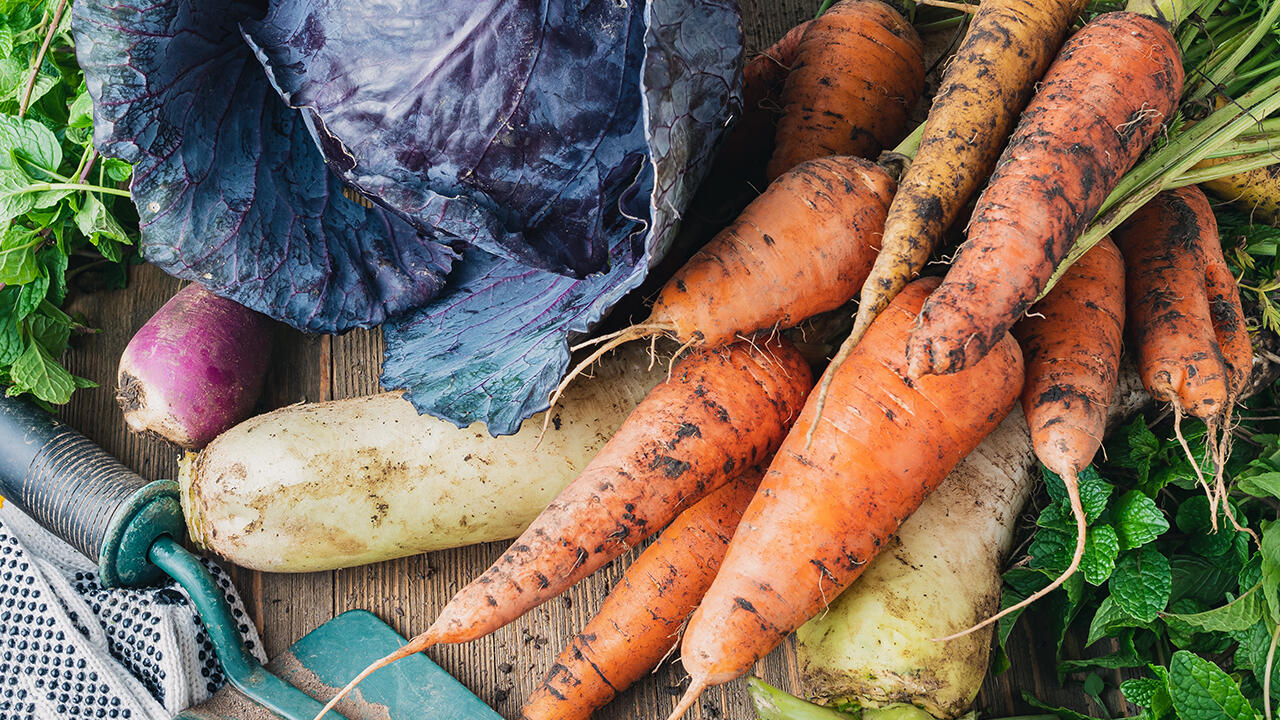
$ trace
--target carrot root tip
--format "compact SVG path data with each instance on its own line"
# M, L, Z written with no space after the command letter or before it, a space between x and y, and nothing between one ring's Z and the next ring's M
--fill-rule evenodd
M545 412L541 430L534 449L538 448L550 425L555 407L564 391L575 378L583 373L593 364L607 353L628 342L645 337L656 336L672 331L672 326L665 324L643 324L632 326L574 346L570 350L575 350L595 344L601 345L569 371L550 396L548 408Z
M706 681L702 679L694 679L689 687L679 701L668 720L679 720L697 700L708 685Z
M384 657L375 661L363 670L326 703L312 720L324 720L325 716L344 698L352 692L360 682L376 671L399 660L427 649L437 643L431 629L413 638L404 646Z
M1059 587L1076 572L1082 560L1086 548L1087 532L1087 521L1080 496L1078 482L1075 471L1062 476L1065 485L1072 513L1076 521L1077 533L1077 542L1070 564L1052 583L1019 602L964 630L942 638L935 638L934 642L945 642L960 638L996 622L1012 613L1025 608Z

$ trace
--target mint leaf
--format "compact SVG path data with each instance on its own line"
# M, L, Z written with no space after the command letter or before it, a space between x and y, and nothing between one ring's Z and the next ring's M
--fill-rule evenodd
M1270 471L1237 478L1234 488L1251 496L1263 498L1268 497L1280 499L1280 471Z
M1135 633L1135 629L1128 629L1114 635L1120 647L1117 651L1106 655L1078 660L1061 661L1058 665L1058 672L1060 679L1068 673L1099 669L1115 669L1137 667L1145 665L1147 661L1137 649L1134 644L1133 637Z
M1042 510L1036 522L1037 526L1067 533L1074 537L1076 526L1076 522L1069 508L1065 504L1051 503Z
M1174 708L1181 720L1254 720L1255 713L1234 680L1216 665L1186 650L1179 650L1173 654L1169 669L1169 691Z
M0 168L0 221L9 221L37 208L36 193L30 192L29 188L34 182L22 169L12 168Z
M75 223L82 233L95 245L101 247L104 238L121 243L127 243L131 242L126 232L117 221L107 210L104 204L93 193L87 193L84 197L83 203L74 216ZM120 258L108 258L118 262Z
M122 183L129 180L132 174L132 166L121 160L114 158L106 158L103 162L106 174L113 181Z
M13 386L9 388L8 395L14 395L29 392L39 399L52 404L64 404L68 402L76 386L75 380L39 343L30 342L21 356L13 362L10 371Z
M1113 491L1113 486L1101 477L1092 465L1085 468L1080 474L1078 480L1079 491L1087 522L1092 523L1105 511L1109 499ZM1055 473L1041 466L1042 476L1050 498L1057 504L1067 507L1068 503L1065 486L1061 478Z
M1118 454L1115 464L1135 470L1138 476L1138 482L1140 486L1147 486L1152 464L1159 451L1160 444L1158 438L1151 432L1142 416L1138 416L1125 430L1126 442L1126 448L1124 452Z
M1044 710L1056 716L1061 720L1105 720L1075 711L1064 707L1047 704L1025 691L1021 692L1024 701L1036 708Z
M1113 522L1119 538L1120 550L1128 550L1150 543L1170 528L1169 524L1163 513L1151 498L1139 491L1128 491L1114 505L1112 510Z
M24 346L18 326L7 319L0 319L0 366L8 366L22 354Z
M1175 523L1180 530L1190 536L1187 547L1197 553L1210 558L1221 556L1232 548L1236 532L1230 525L1221 509L1218 509L1217 530L1214 529L1210 516L1208 499L1202 495L1194 495L1181 502L1175 517ZM1237 511L1236 516L1241 517Z
M1170 559L1173 582L1173 591L1171 595L1171 603L1187 598L1194 599L1208 606L1220 603L1226 592L1238 586L1237 575L1240 567L1212 561L1196 555L1178 554Z
M1256 624L1262 618L1263 600L1260 584L1252 587L1239 597L1224 605L1207 611L1191 614L1170 613L1166 618L1174 619L1206 632L1232 632L1245 630Z
M0 169L22 168L15 159L24 160L39 168L47 171L56 172L61 164L63 156L61 146L55 134L43 124L34 120L4 114L0 114Z
M1063 571L1068 566L1073 553L1076 542L1074 530L1069 534L1063 531L1047 528L1043 528L1036 532L1028 549L1028 554L1031 559L1030 568L1042 568L1057 573Z
M1262 559L1261 563L1262 581L1267 606L1272 622L1276 623L1280 618L1280 521L1263 524L1262 531L1260 553Z
M1260 683L1265 677L1266 661L1270 648L1274 627L1263 620L1244 631L1233 634L1239 644L1235 657L1237 669L1242 668L1250 670ZM1280 652L1277 652L1271 666L1272 688L1280 687Z
M68 111L67 127L72 128L83 129L92 127L92 114L93 110L92 99L86 89L82 87L70 105Z
M57 247L48 247L37 253L37 262L44 271L45 276L49 279L49 288L46 297L48 301L56 306L60 306L65 299L67 291L66 279L65 275L68 268L69 261L67 255Z
M40 312L29 317L27 322L30 335L38 343L52 356L57 357L66 349L71 333L71 325L51 315ZM0 364L10 364L12 360L6 361L0 356ZM55 307L53 311L62 314Z
M21 285L30 282L40 275L35 249L39 244L39 240L34 238L34 233L26 228L10 225L0 236L0 284L11 286Z
M26 319L45 299L50 283L49 278L42 273L26 284L21 286L17 303L15 309L19 320Z
M1110 577L1115 568L1119 549L1119 541L1115 530L1110 525L1103 524L1088 528L1084 555L1080 565L1086 581L1095 586L1103 583Z
M1171 569L1168 559L1155 548L1148 546L1136 551L1127 552L1119 558L1108 585L1115 603L1129 615L1149 623L1154 621L1168 603L1172 587Z
M1119 628L1138 627L1144 627L1148 624L1130 615L1116 604L1112 596L1108 596L1102 600L1091 621L1085 645L1088 646Z
M1126 700L1136 705L1150 709L1157 718L1172 709L1172 703L1166 682L1156 678L1142 677L1125 680L1121 683L1120 689Z

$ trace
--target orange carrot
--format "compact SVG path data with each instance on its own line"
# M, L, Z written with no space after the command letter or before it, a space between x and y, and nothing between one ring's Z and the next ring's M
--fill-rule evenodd
M776 450L799 411L813 382L809 367L790 342L778 339L754 344L744 342L691 355L672 368L672 377L647 395L582 473L566 487L492 566L453 597L430 627L401 649L367 668L330 702L330 707L369 673L396 660L440 643L464 642L484 636L557 595L668 524L679 513L744 470L763 461Z
M877 315L886 307L895 295L922 270L973 194L990 175L1014 125L1036 86L1055 56L1070 25L1080 12L1085 0L983 0L972 17L965 38L953 57L949 60L922 131L918 149L902 177L886 217L882 248L861 288L853 328L831 361L837 368L845 361ZM817 392L819 416L829 387L820 383Z
M1066 42L1021 119L975 209L967 236L942 286L925 305L908 347L910 376L959 371L982 357L1035 300L1068 250L1121 178L1133 165L1173 111L1182 86L1183 72L1177 43L1164 24L1146 16L1115 11L1098 16Z
M1215 233L1205 241L1206 275L1206 286L1214 332L1228 372L1228 388L1231 401L1239 397L1247 385L1251 374L1253 354L1251 341L1247 329L1237 282L1225 262L1216 228L1215 218Z
M884 543L927 495L1003 419L1015 402L1024 377L1021 353L1012 337L1007 337L981 362L959 374L909 381L902 353L910 327L936 279L928 277L906 287L876 321L833 380L825 412L807 449L804 430L814 419L814 402L809 402L769 468L757 494L745 512L720 571L689 623L682 645L682 660L693 681L672 717L682 715L704 688L738 677L855 580Z
M757 467L745 472L685 511L637 558L610 593L596 615L557 658L544 681L525 702L520 715L525 720L584 720L616 695L656 667L676 646L680 628L706 592L719 568L733 532L761 480L763 470Z
M947 65L915 155L902 178L886 219L884 248L863 287L852 337L854 345L874 318L906 283L918 274L938 246L945 230L956 220L966 202L990 174L1018 116L1056 54L1069 27L1084 5L1084 0L987 0L980 4L970 23L963 42Z
M1242 325L1243 315L1231 307L1230 293L1236 292L1234 278L1217 275L1225 270L1215 218L1204 193L1193 185L1160 193L1131 216L1115 233L1128 269L1127 282L1128 326L1138 350L1138 369L1144 385L1156 400L1171 403L1175 415L1174 432L1209 499L1211 524L1217 526L1217 505L1221 499L1227 518L1235 525L1222 473L1228 446L1225 436L1220 443L1214 436L1227 434L1232 403L1244 387L1252 357ZM1184 412L1207 422L1206 445L1216 464L1214 483L1210 483L1181 431L1181 417ZM1220 333L1231 351L1233 366L1229 366L1220 343ZM1220 302L1211 303L1210 287L1214 288Z
M894 183L887 173L875 164L853 157L829 157L804 163L774 182L740 217L686 263L664 287L655 302L648 323L668 326L676 339L710 347L732 342L740 335L775 326L790 327L811 316L840 306L852 296L873 263Z
M1196 186L1162 192L1132 215L1114 234L1124 256L1127 273L1128 326L1138 352L1138 366L1144 385L1157 401L1169 402L1182 411L1205 420L1220 413L1228 403L1227 369L1215 335L1206 283L1206 241L1217 242L1216 222L1206 197Z
M782 111L782 92L787 75L794 64L799 42L805 30L812 21L805 21L794 27L770 47L746 63L743 69L743 110L734 124L716 158L714 173L731 181L745 176L759 187L763 186L764 167L772 153L777 123Z
M925 73L922 42L912 26L895 10L879 0L841 0L811 23L801 38L794 66L786 80L783 92L784 113L778 124L774 153L766 173L770 181L804 161L832 155L854 155L871 158L903 136L908 114L923 91Z
M775 181L740 216L699 251L662 287L648 321L586 343L601 345L569 373L552 399L553 406L563 388L590 364L616 346L638 338L667 334L689 347L716 347L764 329L793 326L813 315L838 307L854 295L874 260L895 182L880 166L853 157L829 157L803 163Z
M1076 522L1077 542L1070 564L1052 583L1029 597L970 628L943 640L965 635L1025 607L1057 588L1076 571L1085 551L1087 521L1080 498L1077 476L1095 456L1105 431L1107 412L1117 387L1125 314L1125 279L1123 258L1113 242L1105 237L1066 271L1048 295L1033 307L1033 312L1012 328L1024 355L1027 370L1021 400L1036 456L1045 467L1062 477Z

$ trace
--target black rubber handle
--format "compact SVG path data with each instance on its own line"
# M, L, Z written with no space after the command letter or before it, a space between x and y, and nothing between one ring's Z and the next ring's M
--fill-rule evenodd
M99 565L102 582L108 586L148 582L157 579L160 572L146 559L150 544L159 534L170 534L180 539L184 530L174 484L168 481L147 482L78 432L31 403L16 398L0 397L0 495Z

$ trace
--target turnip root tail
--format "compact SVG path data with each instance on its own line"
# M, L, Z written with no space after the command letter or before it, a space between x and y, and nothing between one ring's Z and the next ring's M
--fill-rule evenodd
M1021 601L1001 611L977 624L957 633L935 640L941 642L953 640L969 634L998 621L1002 618L1027 607L1034 602L1061 586L1078 568L1082 560L1086 547L1087 519L1083 509L1079 491L1078 474L1073 471L1062 475L1072 513L1076 521L1077 539L1073 556L1067 568L1047 586Z
M705 678L694 678L690 686L683 695L668 719L669 720L679 720L697 700L708 685Z
M654 337L675 331L674 326L660 323L649 323L630 326L619 331L590 340L570 348L576 350L593 345L601 345L571 370L567 374L551 395L548 408L545 413L539 441L545 435L553 415L553 410L564 391L575 378L610 351L630 341L647 337Z
M312 720L321 720L345 697L353 691L360 682L374 672L397 661L434 646L438 641L433 627L428 630L411 639L407 644L390 654L374 662L362 671L345 686L331 699L324 706Z

